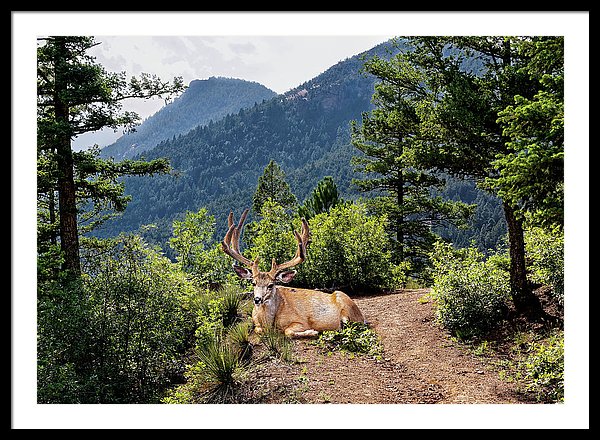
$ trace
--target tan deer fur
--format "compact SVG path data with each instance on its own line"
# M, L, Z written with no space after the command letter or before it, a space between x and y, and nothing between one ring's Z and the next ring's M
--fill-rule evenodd
M265 273L258 269L258 259L251 261L239 253L239 238L248 210L244 210L237 227L233 221L233 212L228 217L229 229L222 243L223 251L245 266L234 265L234 269L241 278L251 280L254 287L254 306L252 317L256 333L260 334L269 327L274 327L289 337L314 337L323 331L340 329L343 324L349 321L358 322L365 322L364 316L354 301L342 291L330 293L316 290L286 287L277 285L277 281L287 283L293 279L296 271L286 269L303 263L310 237L307 220L302 219L302 233L294 232L298 245L295 257L286 263L278 264L273 259L271 270Z

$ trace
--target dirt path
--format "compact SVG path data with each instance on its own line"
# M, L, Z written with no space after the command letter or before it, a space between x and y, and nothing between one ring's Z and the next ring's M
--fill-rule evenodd
M424 301L427 289L414 289L386 295L358 297L354 298L373 328L380 335L384 349L383 360L361 355L352 356L342 352L326 353L308 341L295 341L294 356L301 362L291 363L275 361L267 368L261 368L254 384L253 398L266 403L359 403L390 404L443 403L451 404L464 403L525 403L515 391L512 384L500 380L489 358L478 357L449 339L447 335L434 321L434 311L430 301Z

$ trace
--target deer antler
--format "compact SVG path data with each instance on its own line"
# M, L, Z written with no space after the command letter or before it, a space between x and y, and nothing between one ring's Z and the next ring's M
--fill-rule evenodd
M243 224L250 209L246 209L241 216L237 226L234 225L233 212L230 212L228 219L228 224L229 228L222 243L222 248L223 252L232 257L237 261L249 267L253 267L255 262L243 256L239 250L239 239Z
M305 260L306 256L307 247L310 242L310 231L306 219L302 218L302 225L301 232L293 231L297 242L297 248L295 256L290 260L281 264L276 263L275 259L272 260L272 267L270 271L271 276L275 277L277 273L285 269L301 264Z

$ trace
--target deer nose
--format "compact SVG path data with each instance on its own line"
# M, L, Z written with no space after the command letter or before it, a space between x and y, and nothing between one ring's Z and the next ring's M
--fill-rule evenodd
M255 296L254 299L254 304L258 305L262 302L262 298L257 296Z

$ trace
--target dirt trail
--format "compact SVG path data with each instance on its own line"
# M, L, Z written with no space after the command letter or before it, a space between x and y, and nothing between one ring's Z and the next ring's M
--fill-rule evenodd
M293 364L277 361L259 373L254 384L253 398L266 403L361 403L388 404L445 403L449 404L468 403L527 403L515 392L514 385L500 380L489 358L479 357L449 339L447 334L435 323L432 302L422 300L428 291L424 289L413 289L390 294L354 298L373 328L380 335L384 349L383 359L379 360L366 356L350 356L346 353L336 352L327 354L308 341L294 341L295 358L301 361Z

